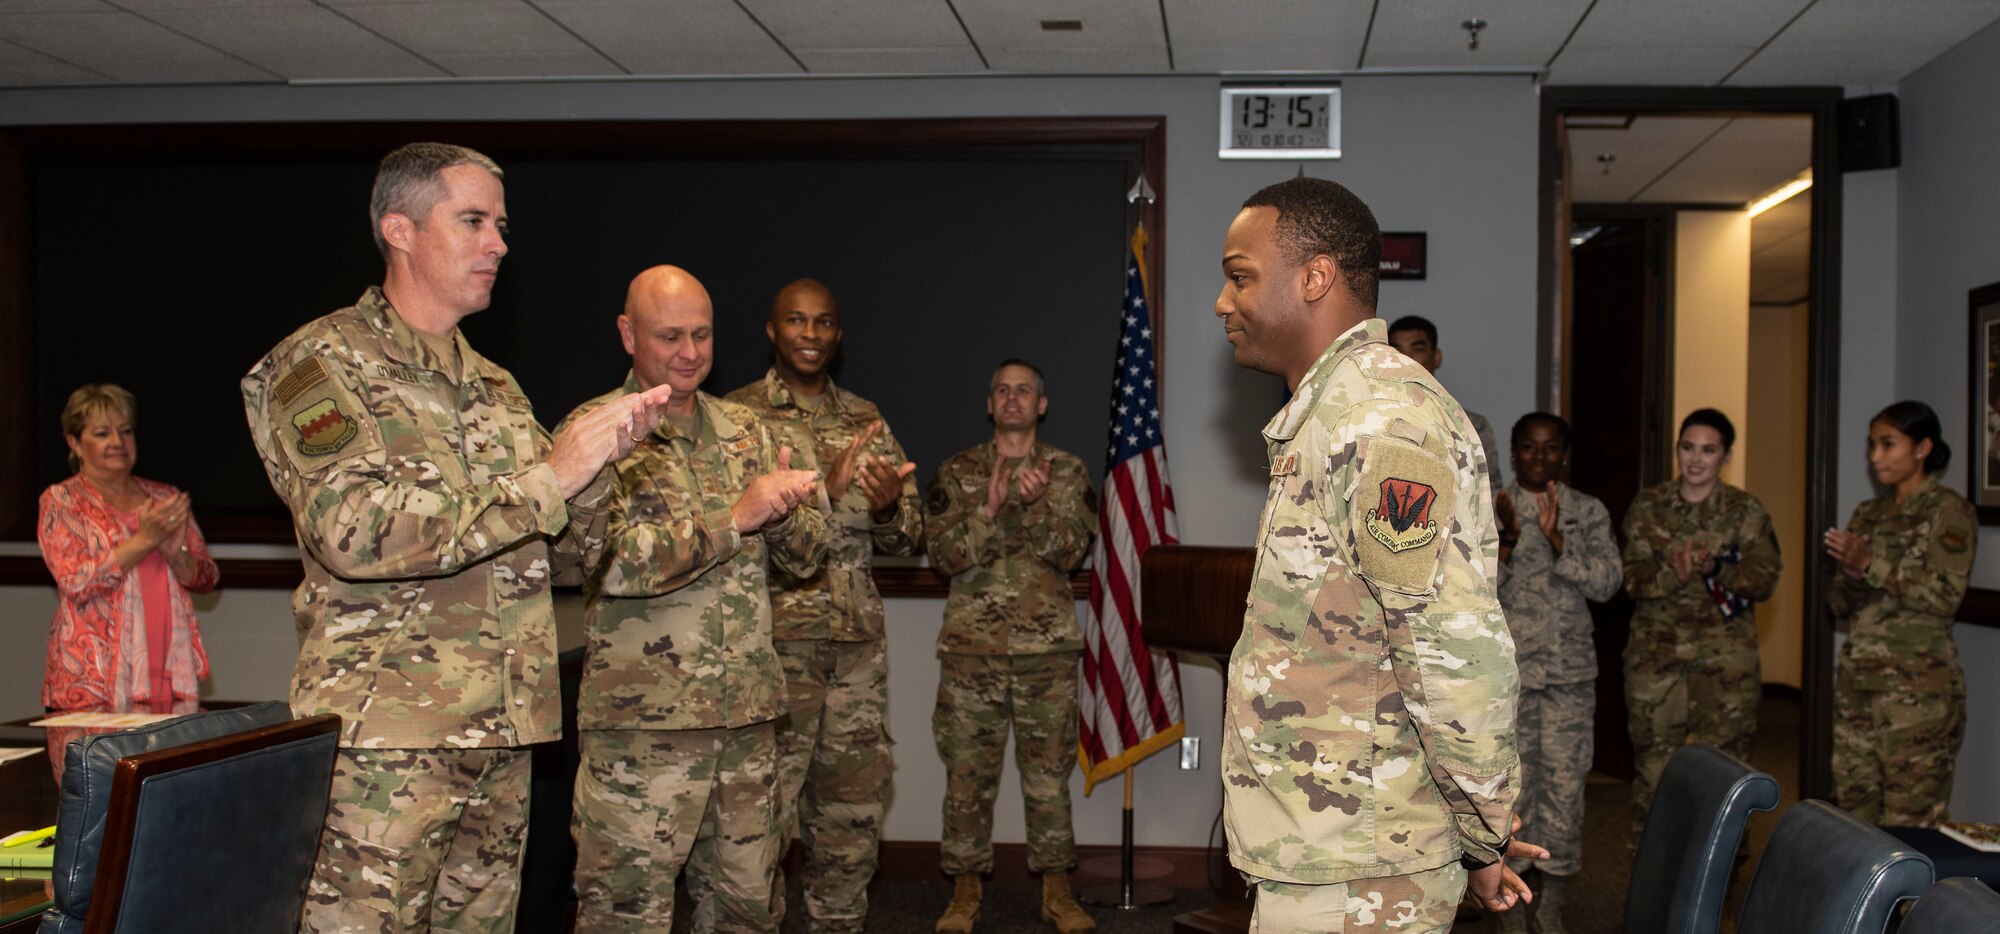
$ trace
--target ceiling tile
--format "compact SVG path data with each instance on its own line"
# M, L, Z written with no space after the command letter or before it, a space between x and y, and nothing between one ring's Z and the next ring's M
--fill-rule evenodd
M731 0L675 0L669 4L650 0L537 0L536 5L636 75L798 74L799 65Z
M1569 50L1614 48L1643 49L1741 47L1754 50L1814 0L1598 0L1570 38Z
M1175 41L1173 62L1176 72L1239 72L1250 73L1296 71L1321 72L1346 70L1353 66L1355 52L1330 51L1325 45L1285 46L1259 45L1218 47L1190 47Z
M280 80L271 73L255 66L219 55L210 60L195 62L133 62L119 65L117 75L122 81L140 83L274 82Z
M322 7L273 6L231 9L160 10L148 16L290 79L368 79L442 76L443 72L423 60Z
M1233 0L1224 4L1210 0L1162 0L1177 71L1345 70L1357 67L1375 3L1371 0Z
M1728 85L1841 85L1895 84L1949 49L1948 45L1920 47L1888 46L1781 48L1774 45L1758 54L1728 79Z
M1754 51L1754 46L1733 47L1613 48L1580 49L1573 44L1555 60L1547 79L1550 84L1657 85L1714 85Z
M1733 119L1728 126L1696 149L1638 196L1644 202L1746 203L1785 183L1811 165L1811 119L1804 117L1743 117Z
M0 84L15 85L76 84L103 84L108 82L107 78L99 74L51 59L43 58L38 60L22 61L0 61Z
M1728 120L1722 117L1647 117L1634 120L1627 129L1569 129L1568 134L1572 166L1570 176L1572 201L1582 203L1622 203L1630 200L1645 186L1706 139L1720 130ZM1608 173L1598 158L1601 154L1613 156Z
M794 52L811 72L821 74L946 74L982 72L987 68L969 44L963 46L942 48L856 49L794 48Z
M131 13L119 11L0 15L0 37L60 60L100 72L122 81L174 80L155 77L178 66L232 76L229 81L246 76L235 61L209 47ZM274 76L251 69L251 78L269 80Z
M569 51L439 52L430 57L457 75L470 78L499 77L598 77L624 75L624 71L604 57L586 49Z
M972 37L994 70L1049 73L1109 73L1162 72L1170 68L1159 0L956 0L955 6ZM1043 19L1078 19L1083 28L1075 31L1050 31L1040 28Z
M390 40L427 57L445 53L557 51L589 51L577 38L537 10L517 0L434 0L422 3L390 2L338 4L337 10Z
M1590 4L1589 0L1548 0L1533 4L1515 4L1502 7L1480 0L1383 3L1378 9L1363 65L1374 67L1420 66L1471 67L1542 67L1559 48ZM1475 16L1489 23L1478 33L1479 49L1469 49L1469 35L1461 24Z
M1165 48L1082 48L1078 49L1012 48L985 48L986 57L993 70L1032 73L1072 74L1115 73L1155 73L1169 70Z
M119 7L146 15L155 10L234 8L268 6L313 6L313 0L116 0Z
M2000 0L1923 0L1919 2L1885 2L1881 0L1819 0L1772 42L1772 47L1843 47L1883 46L1928 47L1953 45L2000 19Z
M19 13L102 11L116 9L112 5L101 0L0 0L0 15Z
M838 49L879 52L904 49L920 53L955 47L970 49L970 44L951 7L941 0L743 0L744 7L795 53L808 49Z

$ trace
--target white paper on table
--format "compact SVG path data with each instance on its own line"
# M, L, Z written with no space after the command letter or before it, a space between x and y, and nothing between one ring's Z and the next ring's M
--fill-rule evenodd
M28 726L39 727L78 727L120 729L143 726L175 718L184 715L131 712L95 712L84 711L59 714L40 720L32 721Z

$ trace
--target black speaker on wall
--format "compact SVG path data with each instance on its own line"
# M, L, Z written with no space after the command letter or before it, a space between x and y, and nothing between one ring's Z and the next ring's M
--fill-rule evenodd
M1838 105L1840 168L1843 172L1860 171L1898 167L1900 163L1900 133L1897 98L1893 93L1845 99Z

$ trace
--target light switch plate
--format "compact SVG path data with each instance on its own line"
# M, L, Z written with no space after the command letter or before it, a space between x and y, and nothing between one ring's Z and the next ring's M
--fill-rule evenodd
M1180 769L1185 770L1195 770L1199 768L1200 758L1200 741L1198 737L1183 737L1180 742Z

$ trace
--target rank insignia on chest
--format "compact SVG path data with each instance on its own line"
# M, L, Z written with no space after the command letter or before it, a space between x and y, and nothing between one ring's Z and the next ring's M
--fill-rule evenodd
M292 422L299 435L297 446L301 453L310 457L318 457L338 451L356 436L358 428L353 419L341 411L333 399L325 398L307 407L292 417Z
M1272 476L1289 476L1297 472L1299 460L1298 454L1294 452L1281 455L1274 458L1271 465L1270 472Z
M1433 486L1409 480L1392 477L1381 481L1379 505L1365 513L1365 525L1371 536L1391 552L1398 553L1421 547L1432 542L1437 537L1437 522L1431 518L1431 509L1437 496Z

